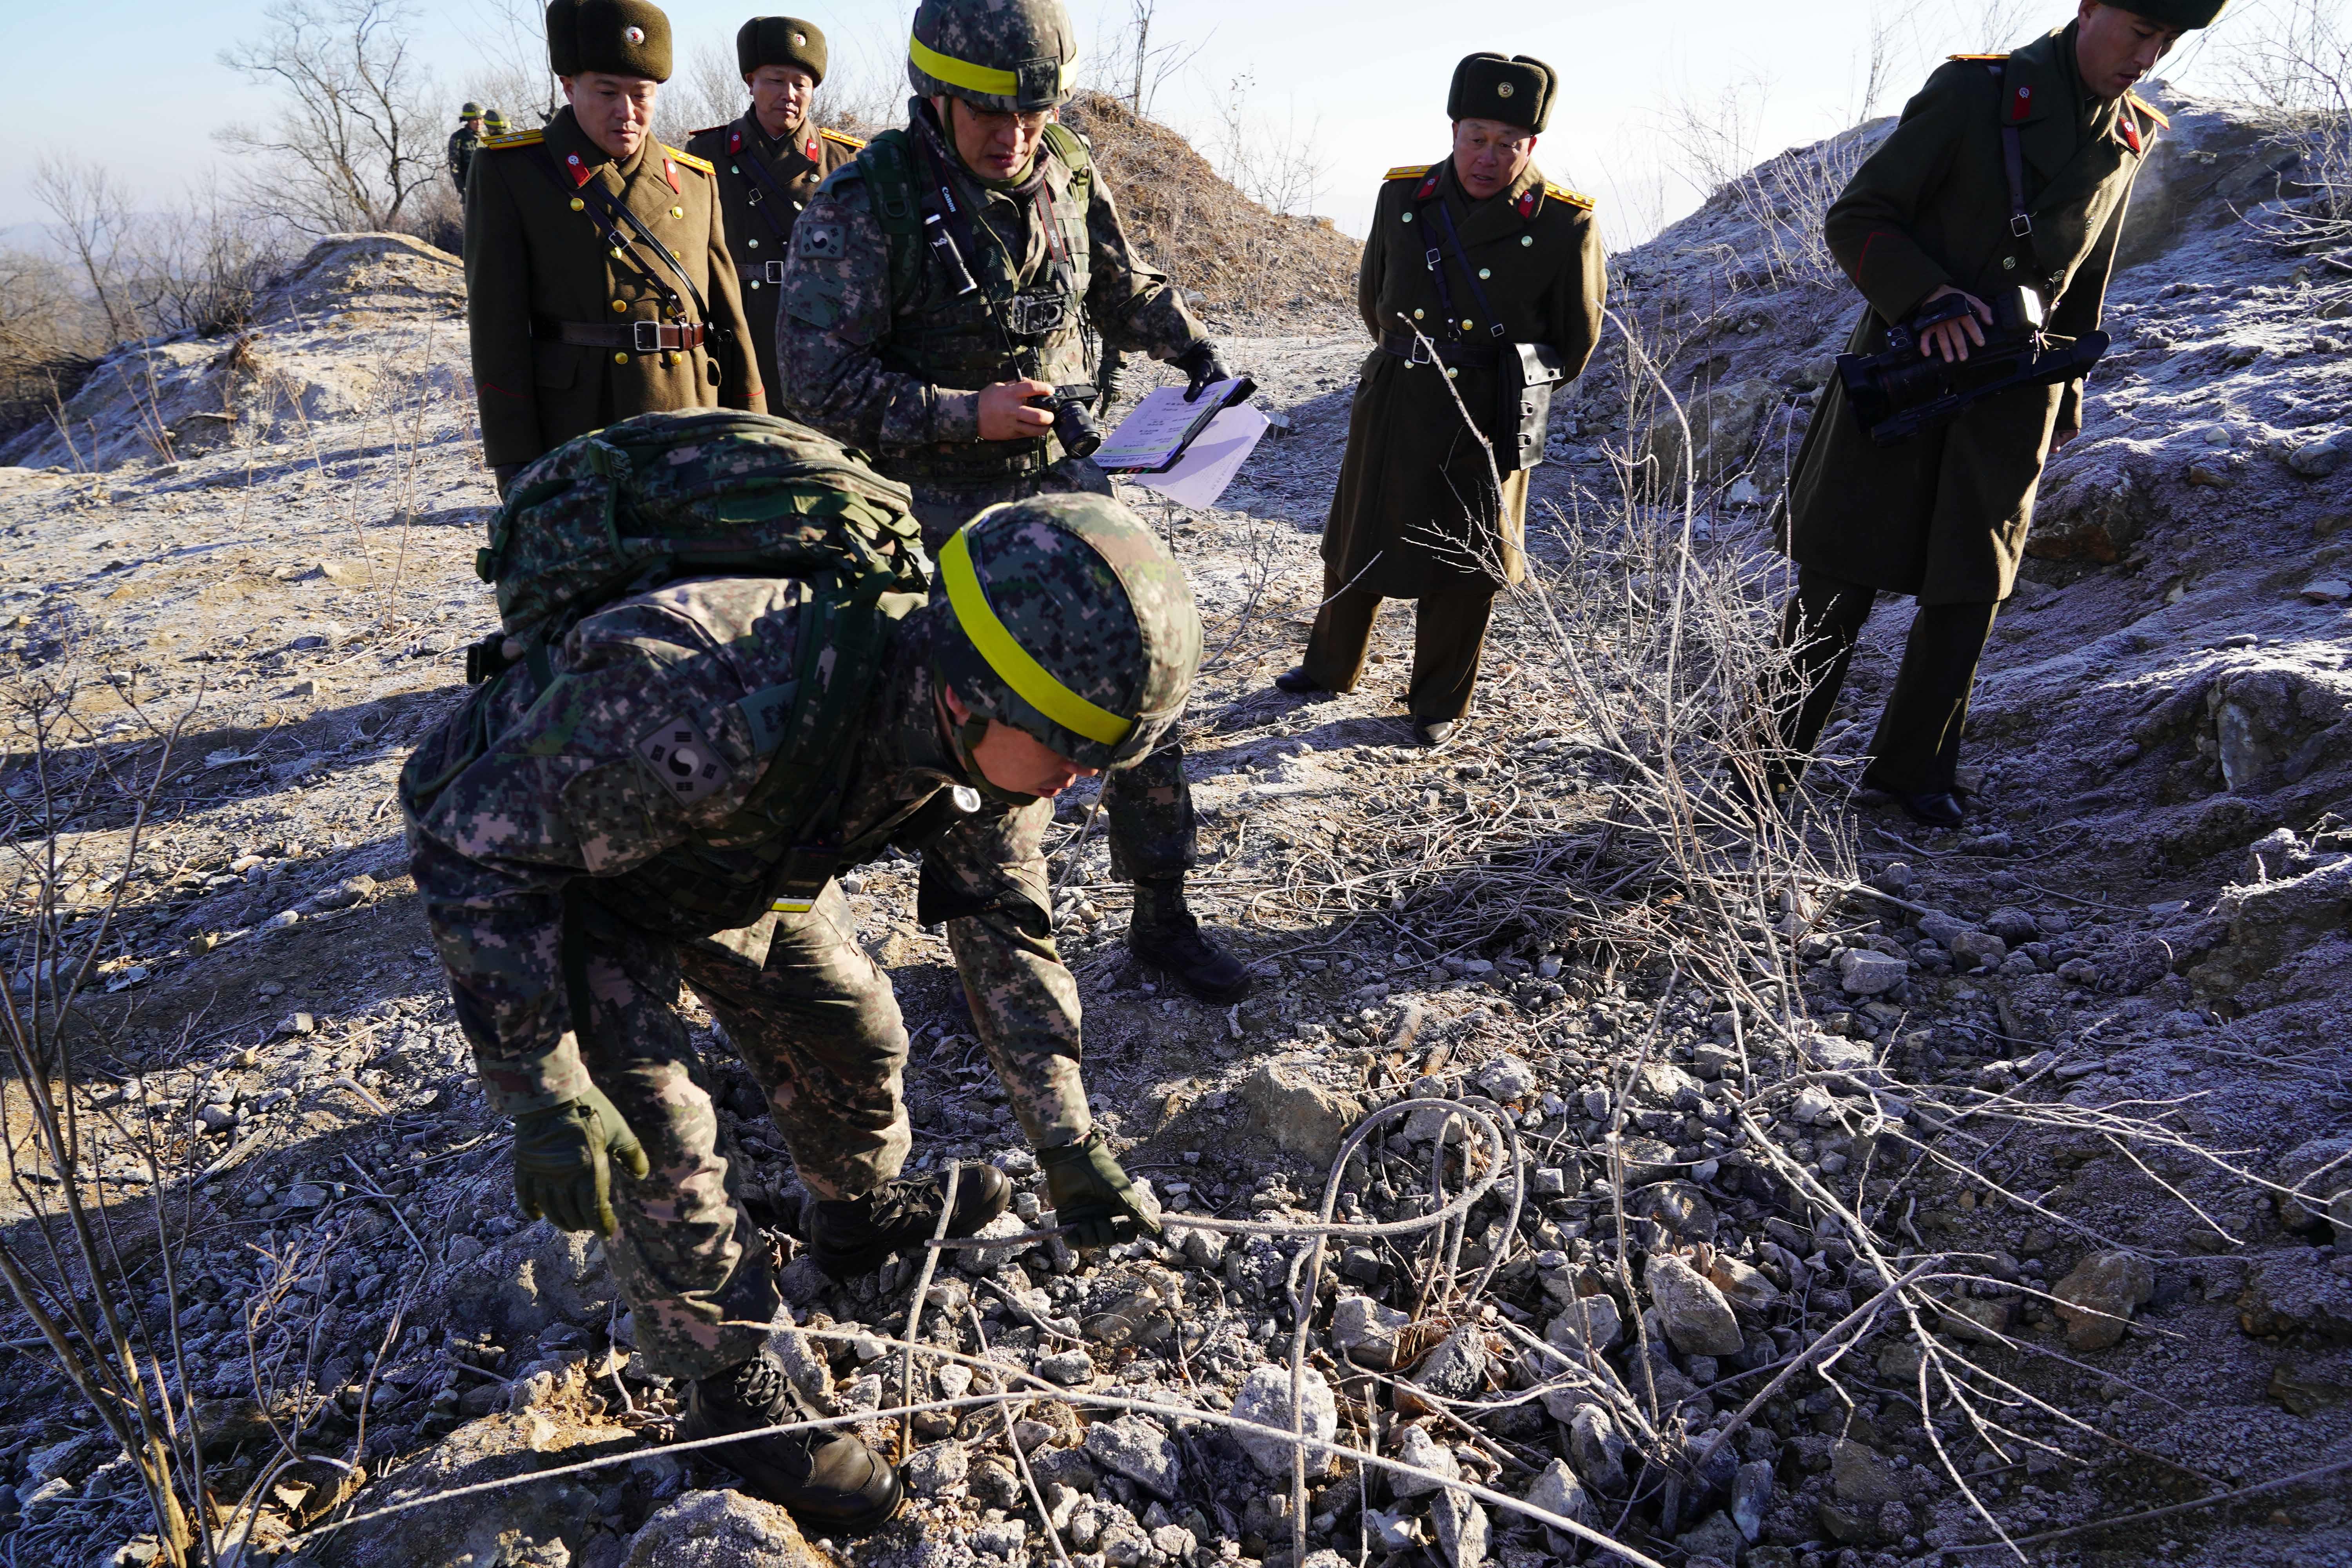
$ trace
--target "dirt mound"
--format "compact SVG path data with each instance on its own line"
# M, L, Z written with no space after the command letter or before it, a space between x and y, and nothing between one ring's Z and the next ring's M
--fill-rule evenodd
M1220 176L1181 134L1135 114L1108 95L1084 91L1065 107L1062 118L1088 139L1119 205L1129 234L1152 265L1163 269L1209 313L1255 321L1279 321L1295 330L1299 314L1351 308L1360 247L1326 219L1277 214L1247 197Z

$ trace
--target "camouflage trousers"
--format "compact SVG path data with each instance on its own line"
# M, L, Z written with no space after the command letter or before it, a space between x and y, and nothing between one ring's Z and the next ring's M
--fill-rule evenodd
M780 1305L766 1241L736 1198L736 1180L718 1146L718 1121L706 1078L676 1005L681 981L711 1010L764 1089L772 1117L787 1142L804 1185L820 1197L859 1195L898 1174L910 1144L900 1081L908 1043L889 981L855 941L855 921L837 884L831 884L806 915L769 915L752 926L697 942L656 935L601 911L578 923L590 1019L579 1035L583 1064L642 1142L651 1167L643 1180L614 1169L613 1204L620 1229L607 1249L648 1367L668 1377L698 1377L740 1363L757 1352Z
M1197 823L1185 773L1181 742L1174 739L1132 766L1111 774L1101 792L1114 875L1130 880L1168 880L1183 877L1198 861ZM1076 493L1115 494L1110 478L1087 459L1067 457L1038 473L981 486L950 486L920 480L911 481L915 514L922 528L925 547L935 553L953 532L985 507L1043 494Z

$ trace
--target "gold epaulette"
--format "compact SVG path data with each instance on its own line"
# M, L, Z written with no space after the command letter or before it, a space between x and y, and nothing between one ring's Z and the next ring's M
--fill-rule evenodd
M1587 211L1594 210L1596 204L1595 198L1546 181L1544 187L1547 196Z
M677 163L715 178L716 170L712 163L699 157L665 144L663 150L671 158Z
M1954 54L1948 56L1948 62L1975 62L1981 63L2005 61L2011 57L2005 53L1991 53L1988 54Z
M2126 92L2126 99L2129 105L2154 121L2160 128L2168 129L2170 123L2168 116L2134 93Z
M726 130L729 126L725 123L718 125L697 129L689 132L689 140L711 134Z
M866 144L865 140L826 128L820 128L818 134L823 138L853 150L862 149Z
M532 130L484 138L479 144L479 149L492 151L538 145L544 142L544 130Z
M1433 165L1400 166L1392 168L1383 176L1384 182L1420 178L1425 175Z

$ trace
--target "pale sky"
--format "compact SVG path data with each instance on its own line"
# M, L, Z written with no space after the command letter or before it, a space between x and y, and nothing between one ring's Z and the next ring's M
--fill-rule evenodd
M1943 53L2017 44L2072 15L2067 0L1920 0L1906 10L1853 0L1560 0L1525 7L1403 5L1395 0L1160 0L1154 35L1202 47L1196 58L1162 89L1156 114L1205 142L1231 79L1247 73L1263 142L1287 123L1313 135L1328 171L1315 209L1360 235L1383 171L1443 156L1448 141L1443 100L1454 60L1479 47L1533 55L1554 65L1567 84L1536 157L1552 178L1596 195L1612 242L1636 240L1699 200L1669 127L1677 100L1712 110L1734 95L1750 160L1835 132L1861 111L1875 21L1892 63L1876 112L1893 112ZM69 5L0 0L0 55L18 69L11 144L34 153L58 151L107 164L145 199L162 199L223 160L209 133L225 121L267 120L270 97L217 63L220 49L261 32L267 0L81 0ZM497 0L416 0L415 40L452 111L500 29ZM770 0L820 23L833 38L837 73L897 71L911 8L895 0ZM2162 72L2186 87L2221 89L2229 45L2297 0L2238 0L2201 48L2184 49ZM741 0L679 0L668 6L681 65L701 45L730 49L733 29L753 10ZM0 186L0 231L41 220L26 184L33 158L18 153ZM1099 37L1117 34L1133 0L1073 0L1075 18ZM2352 10L2352 0L2320 0L2334 11Z

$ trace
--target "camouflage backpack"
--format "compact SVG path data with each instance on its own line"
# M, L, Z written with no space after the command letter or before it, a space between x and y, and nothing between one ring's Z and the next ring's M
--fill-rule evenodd
M872 472L831 438L782 418L729 410L642 415L563 444L521 473L476 561L477 575L496 586L503 631L468 649L467 680L476 684L538 647L557 642L582 617L604 605L683 577L718 574L835 579L842 590L921 592L927 586L908 489Z

